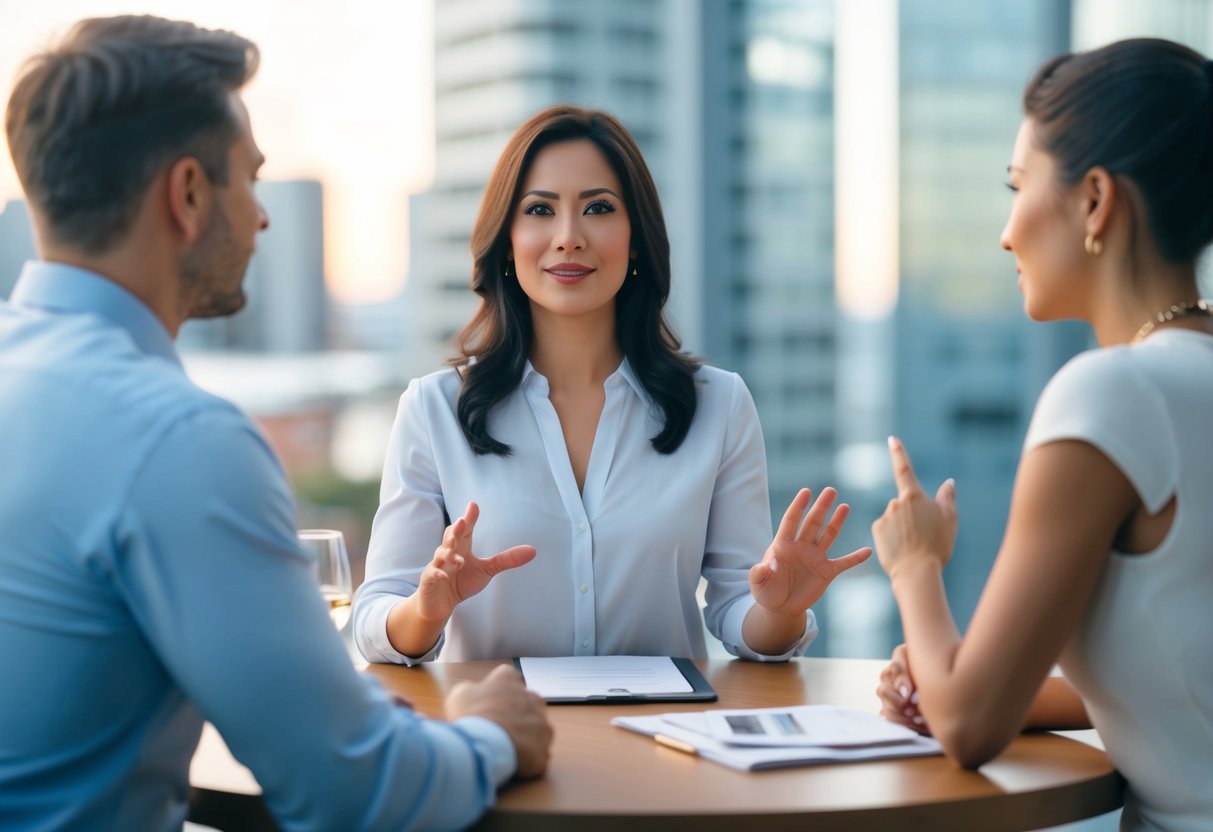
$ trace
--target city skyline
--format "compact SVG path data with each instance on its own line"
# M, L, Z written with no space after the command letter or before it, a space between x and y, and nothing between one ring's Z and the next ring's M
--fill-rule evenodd
M182 346L277 352L375 346L394 355L365 373L379 398L371 423L393 408L390 390L443 365L449 337L474 309L467 241L493 161L510 134L529 114L563 100L613 109L636 136L653 171L665 207L673 250L674 288L670 309L688 349L744 376L763 420L774 512L802 485L838 484L856 509L840 548L868 543L868 524L890 496L885 435L901 434L927 483L955 476L965 519L947 586L959 620L967 620L1000 540L1024 428L1041 385L1063 360L1091 343L1085 327L1073 324L1034 325L1024 316L1010 256L997 245L1009 205L1002 174L1020 118L1019 95L1034 66L1054 52L1145 34L1176 38L1207 52L1213 40L1213 2L1185 0L1150 5L1074 0L1071 11L1051 0L962 2L947 19L927 0L752 0L724 5L677 0L598 6L551 0L461 0L444 5L423 33L437 42L437 118L431 127L433 187L393 192L413 237L410 294L355 305L336 291L331 270L342 192L316 176L290 176L285 162L266 170L272 226L248 280L253 302L245 316L210 324L211 343L182 339ZM886 585L873 562L834 588L821 606L825 635L816 648L844 655L877 655L896 631ZM252 411L276 388L257 380L248 362L216 365L206 378ZM283 79L269 74L249 95L259 139L273 160L275 137L260 126L257 94L271 96ZM346 433L366 440L357 454L371 472L387 430L370 434L359 420ZM308 394L323 388L346 405L361 394L312 376ZM0 247L22 228L23 215L0 213ZM0 249L0 291L16 276L11 251ZM388 244L372 222L366 225L376 252ZM323 308L325 271L330 294L346 304ZM164 3L163 14L185 14L189 3ZM288 98L265 103L269 116L289 106ZM352 375L347 364L331 365L335 381ZM309 370L282 372L273 375L307 381ZM306 304L263 306L272 296ZM273 39L266 44L265 69L274 65ZM355 220L375 210L368 201L355 210Z
M340 4L276 0L254 3L228 0L142 0L137 5L114 0L58 0L53 5L0 0L0 85L6 101L22 62L66 32L72 23L86 17L139 12L192 20L203 26L231 29L257 43L262 53L261 69L245 91L256 138L267 158L262 178L273 180L313 179L322 183L325 194L325 271L329 288L338 299L349 302L381 301L400 292L408 271L408 195L427 188L433 172L432 95L430 41L432 5L428 2L387 3L380 0L352 0ZM0 134L0 205L22 196L4 136Z

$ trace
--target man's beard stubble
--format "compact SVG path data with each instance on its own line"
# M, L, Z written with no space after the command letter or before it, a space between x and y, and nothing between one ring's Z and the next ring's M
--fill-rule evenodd
M243 288L243 281L250 257L240 252L232 234L231 225L226 215L216 204L213 208L206 230L193 249L184 256L181 267L182 296L188 318L215 318L233 315L245 306L247 298Z

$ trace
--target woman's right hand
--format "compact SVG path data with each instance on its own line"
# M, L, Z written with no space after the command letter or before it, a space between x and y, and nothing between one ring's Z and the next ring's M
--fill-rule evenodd
M880 564L893 581L896 593L897 572L903 568L931 564L942 570L950 560L957 533L957 515L955 482L949 478L940 486L934 498L925 493L914 472L908 453L900 439L890 436L888 442L894 477L899 494L889 502L884 513L871 526L873 539Z
M536 548L526 545L514 546L488 558L477 558L472 551L473 531L479 515L478 505L471 501L462 517L446 528L441 545L436 549L434 557L422 572L418 589L415 595L416 613L422 620L443 626L459 603L482 591L495 576L503 571L521 566L533 560L536 555Z
M929 735L930 731L918 706L918 692L910 674L908 655L905 644L901 644L894 649L890 663L880 673L880 683L876 691L881 701L881 715L892 722L903 725L921 734Z

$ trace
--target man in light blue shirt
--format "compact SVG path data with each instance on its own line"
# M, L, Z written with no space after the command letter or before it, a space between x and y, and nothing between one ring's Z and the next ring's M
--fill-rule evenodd
M451 693L448 724L421 719L353 670L295 537L294 506L278 462L258 431L237 408L194 387L184 374L172 341L185 319L230 314L243 306L242 278L258 232L268 221L252 190L261 159L238 91L256 69L256 47L233 34L143 16L82 21L59 47L31 61L14 87L6 118L8 142L32 211L42 260L27 264L0 316L0 648L10 679L0 687L0 829L179 830L187 811L188 767L204 719L210 719L262 785L268 806L284 829L458 828L476 820L510 776L537 776L545 770L551 735L539 701L508 668Z

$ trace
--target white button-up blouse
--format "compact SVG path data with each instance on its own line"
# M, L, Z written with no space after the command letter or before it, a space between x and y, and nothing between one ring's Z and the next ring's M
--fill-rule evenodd
M403 395L391 435L362 587L354 603L354 638L367 660L411 664L434 659L469 660L561 655L661 655L705 657L702 620L731 654L755 660L782 660L802 654L818 630L811 610L801 639L785 655L764 656L746 647L741 623L753 603L746 573L762 556L772 537L763 437L753 400L739 375L704 365L695 373L698 407L686 439L673 454L659 454L649 440L661 429L661 416L625 361L605 382L605 398L581 494L577 487L557 414L548 397L548 381L528 363L521 384L490 415L490 433L513 449L508 457L473 453L455 415L461 379L449 369L412 381ZM485 557L519 543L535 546L538 554L529 564L497 575L485 590L456 607L443 637L427 655L413 659L394 650L386 635L390 608L417 589L420 575L439 545L445 528L474 499L482 509L473 537L473 553ZM706 608L702 616L695 594L701 575L707 579Z

